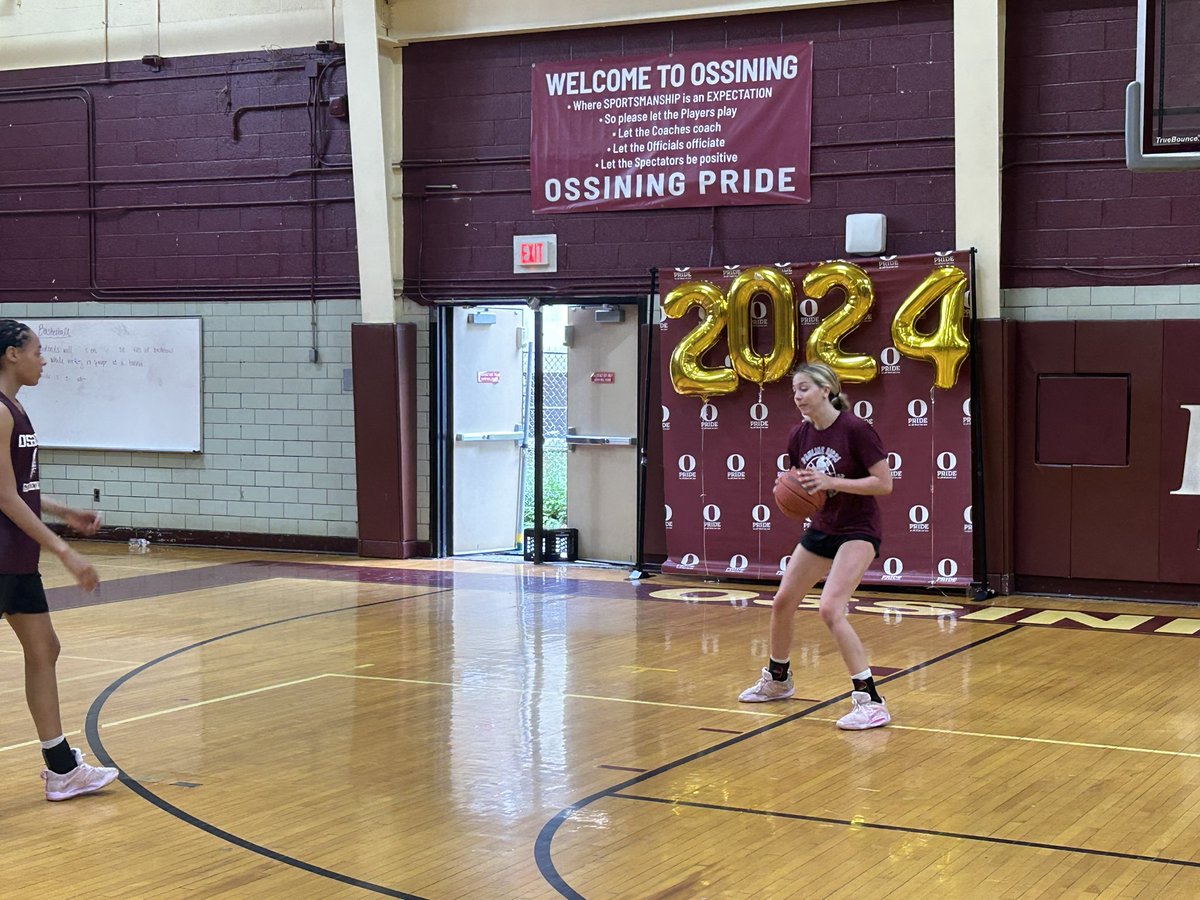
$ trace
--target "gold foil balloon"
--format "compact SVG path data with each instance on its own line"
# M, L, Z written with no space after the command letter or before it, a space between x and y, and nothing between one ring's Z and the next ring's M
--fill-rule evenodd
M841 346L842 339L863 321L874 302L874 289L870 278L863 269L851 263L839 260L823 263L804 276L803 291L806 296L820 301L834 287L841 288L846 298L842 305L818 324L807 339L806 360L822 362L830 366L843 382L869 382L877 376L878 365L872 356L845 353Z
M935 368L934 386L948 390L955 384L961 364L968 357L969 345L963 326L967 277L961 269L955 266L941 266L936 268L909 296L897 311L891 326L892 341L898 351L907 357L931 362ZM918 331L916 323L931 305L942 299L937 326L931 334Z
M702 356L716 344L727 323L727 301L724 292L714 284L707 282L688 282L673 289L662 301L663 313L671 318L680 318L694 306L700 306L705 315L699 325L683 337L671 355L669 369L674 388L680 395L697 395L704 399L733 392L738 387L738 376L731 367L708 368L702 361Z
M729 345L733 368L736 373L760 385L780 379L789 373L795 356L795 325L796 313L792 283L773 267L756 267L740 274L729 287ZM766 296L771 308L772 344L770 353L764 356L755 351L752 333L752 305L756 297Z

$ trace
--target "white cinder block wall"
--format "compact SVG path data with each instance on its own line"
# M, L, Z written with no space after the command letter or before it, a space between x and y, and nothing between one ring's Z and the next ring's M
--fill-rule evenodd
M203 452L199 454L43 449L40 454L42 492L80 509L100 509L104 524L139 529L169 529L356 538L357 516L352 393L343 389L343 372L350 367L350 324L361 319L356 299L316 302L318 363L308 362L312 341L312 306L307 302L261 300L246 302L0 304L0 316L15 318L200 316L203 321ZM101 500L93 502L94 489L99 489ZM139 399L130 397L131 413Z
M1166 285L1144 286L1120 285L1110 286L1008 289L1002 292L1002 313L1003 317L1026 321L1169 319L1174 318L1200 319L1200 285Z

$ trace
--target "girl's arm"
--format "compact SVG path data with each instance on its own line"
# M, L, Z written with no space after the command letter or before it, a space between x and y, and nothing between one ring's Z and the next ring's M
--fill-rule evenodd
M862 478L853 479L840 476L830 476L812 469L797 469L802 484L810 493L820 490L832 490L851 494L884 496L892 493L892 479L887 457L877 462L868 469L868 475Z
M98 530L100 523L100 513L96 511L88 511L71 508L50 500L43 495L42 500L42 512L63 520L76 531L84 535L92 535Z

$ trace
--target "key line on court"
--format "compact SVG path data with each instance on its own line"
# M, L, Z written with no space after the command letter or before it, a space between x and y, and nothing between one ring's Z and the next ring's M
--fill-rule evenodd
M172 713L196 708L212 704L259 694L264 692L306 683L329 676L324 673L286 682L264 686L236 693L194 702L102 724L101 728L109 728L144 720Z
M142 661L140 660L136 661L89 657L61 654L59 660L68 660L110 663L124 665L139 665ZM4 654L23 655L24 650L16 650L2 649L0 654Z
M179 705L101 724L100 728L111 728L165 715L306 683L325 678L341 678L464 689L479 689L491 692L530 693L528 689L489 685L472 685L460 683L342 673L322 673L299 679L268 685L235 693ZM579 699L653 706L775 718L782 718L788 714L753 710L733 709L642 700L627 698L566 693L558 694L548 691L539 690L531 692L541 696L553 694L564 699ZM65 681L112 673L125 670L112 670L105 672L88 674L60 680ZM21 687L7 690L23 690Z
M975 732L950 729L942 729L919 726L900 725L893 723L886 726L891 730L902 730L945 735L976 737L1017 742L1026 742L1088 749L1109 750L1137 753L1189 758L1200 758L1200 752L1196 752L1074 741L1026 736ZM834 723L837 719L814 717L810 721L826 723Z
M0 752L4 752L17 749L28 747L35 745L40 745L41 741L37 739L33 739L14 744L0 747ZM76 731L64 732L64 737L73 737L82 734L82 730L74 730Z
M115 674L127 670L123 667L118 669L110 669L66 677L57 678L57 681L60 685L64 683ZM19 692L25 692L24 686L18 686L9 688L0 689L0 694Z
M858 817L845 819L700 802L621 793L612 793L614 798L676 806L738 813L834 825L971 841L1124 859L1187 867L1200 868L1200 861L1105 850L1101 849L967 833L963 833L871 822Z
M573 815L592 803L677 768L754 738L850 698L849 691L779 719L662 765L584 798L562 809L543 826L535 842L534 853L535 861L546 882L563 896L573 900L585 900L584 896L570 886L556 868L551 855L551 843L560 826ZM880 684L898 679L975 648L1023 630L1020 625L1010 625L1002 630L940 654L928 660L911 666L880 680Z
M555 692L517 687L510 687L491 685L473 685L460 683L341 673L327 673L327 677L369 680L419 685L484 690L491 692L499 691L524 694L550 695L566 699L592 700L664 707L702 711L777 718L783 718L789 714L783 713L770 713L765 711L734 709L642 700L627 698Z

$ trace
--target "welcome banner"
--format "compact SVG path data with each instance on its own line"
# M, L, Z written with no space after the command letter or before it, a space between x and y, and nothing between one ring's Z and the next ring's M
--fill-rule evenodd
M678 317L665 317L661 325L665 518L668 556L663 572L778 580L804 528L776 509L771 491L778 471L787 467L786 443L789 430L801 420L791 396L790 370L805 358L810 341L868 380L842 384L855 413L873 424L887 448L894 486L892 495L879 498L884 528L882 549L864 583L966 587L971 583L973 552L970 368L962 303L970 270L968 250L936 254L821 263L699 269L661 269L664 310L670 306ZM733 356L760 362L778 352L773 344L791 338L796 358L782 377L761 385L732 371ZM769 296L785 281L794 302L794 338L781 326L782 302ZM710 396L677 391L677 382L689 390L713 390ZM723 323L714 313L726 302ZM703 317L696 311L706 303L711 307ZM683 341L686 353L673 354Z
M813 48L810 42L652 56L534 64L531 98L531 172L533 213L807 202L810 198L810 156Z

